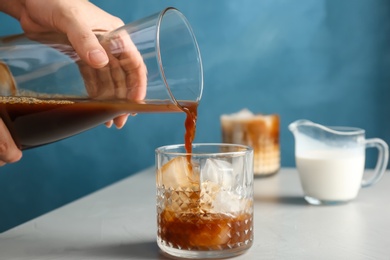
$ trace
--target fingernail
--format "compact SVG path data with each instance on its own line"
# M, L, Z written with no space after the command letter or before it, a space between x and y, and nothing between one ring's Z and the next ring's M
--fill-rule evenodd
M89 56L90 62L97 66L101 67L102 66L106 65L108 62L109 61L107 56L103 51L96 49L98 50L93 50L89 52Z
M107 128L111 128L111 127L113 124L113 120L111 120L105 123L105 124Z

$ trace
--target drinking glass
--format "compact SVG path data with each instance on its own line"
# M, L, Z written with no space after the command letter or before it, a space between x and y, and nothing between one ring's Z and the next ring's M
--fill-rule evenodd
M249 146L230 144L193 144L191 153L187 153L184 145L174 145L164 146L156 149L157 197L157 220L158 224L157 241L159 247L166 254L178 257L195 258L215 258L228 257L241 254L251 247L253 239L253 150Z
M222 143L232 143L248 145L252 147L254 151L254 173L255 177L264 177L276 174L280 168L280 145L279 138L280 118L278 114L255 114L245 108L237 113L221 115L220 119L222 136Z

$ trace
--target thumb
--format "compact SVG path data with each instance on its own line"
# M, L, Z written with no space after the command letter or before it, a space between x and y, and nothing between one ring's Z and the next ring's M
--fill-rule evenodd
M71 31L67 32L67 36L74 49L75 49L80 58L90 66L94 68L101 68L108 64L109 60L106 52L99 42L96 36L90 29L82 27L81 24L77 26L73 26Z

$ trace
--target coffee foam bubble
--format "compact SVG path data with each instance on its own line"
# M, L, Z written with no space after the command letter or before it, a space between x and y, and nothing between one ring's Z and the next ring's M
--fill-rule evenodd
M71 104L75 103L73 101L65 100L59 100L51 99L53 100L40 99L32 97L23 97L5 96L0 96L0 105L1 103L4 104Z

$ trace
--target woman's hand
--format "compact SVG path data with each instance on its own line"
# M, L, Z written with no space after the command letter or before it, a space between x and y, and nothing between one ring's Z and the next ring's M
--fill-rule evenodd
M100 93L107 93L115 98L144 99L146 92L146 67L140 54L129 37L124 37L121 55L112 55L110 51L111 45L102 46L96 35L111 31L123 25L123 20L113 16L86 0L12 0L0 0L0 10L18 19L27 37L36 38L39 34L52 32L65 34L68 40L76 51L81 60L78 64L86 82L87 91L90 95L94 95L98 98L106 98ZM21 158L22 153L17 147L2 120L0 118L0 165L17 161ZM118 117L106 123L107 127L114 123L120 129L126 122L128 114Z
M146 67L140 54L131 40L128 36L122 40L127 44L122 46L123 50L121 56L115 57L109 53L111 45L102 46L96 36L116 29L124 24L122 20L108 13L86 0L13 0L18 3L9 4L0 3L0 9L7 9L9 14L13 16L19 20L22 28L27 36L35 39L39 38L39 34L53 32L65 34L73 47L82 61L78 63L85 82L88 93L94 98L123 98L123 92L130 93L125 95L129 99L143 99L146 93ZM119 128L123 127L126 122L128 114L116 118L106 124L109 128L113 123ZM6 6L1 8L1 4ZM112 96L113 91L116 96Z
M34 37L35 34L50 32L58 32L66 34L69 41L78 54L81 59L87 66L79 65L89 94L95 98L116 98L143 99L146 93L146 67L140 54L129 37L123 36L122 54L116 58L110 54L111 45L102 46L95 35L111 31L123 25L123 21L116 17L109 14L86 0L25 0L19 18L21 25L27 36ZM122 115L105 124L109 127L114 123L120 129L126 122L128 115Z

